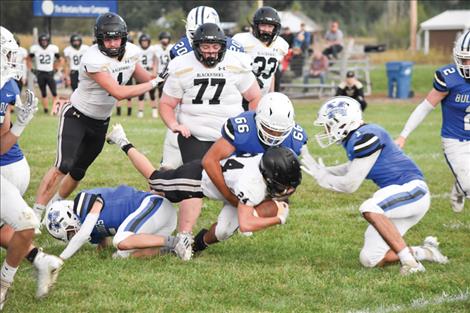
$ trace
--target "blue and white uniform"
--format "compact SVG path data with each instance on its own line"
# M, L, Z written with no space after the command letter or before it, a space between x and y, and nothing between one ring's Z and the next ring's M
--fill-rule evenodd
M131 235L141 233L165 235L170 235L176 227L176 212L172 205L164 198L148 192L139 191L129 186L122 185L115 188L97 188L89 190L85 190L78 194L75 200L74 212L78 217L81 223L83 224L89 212L82 208L89 207L88 203L93 195L100 195L104 204L97 221L90 235L90 243L98 243L106 237L114 236L113 243L116 247L123 240Z
M413 226L418 223L430 207L430 194L421 171L415 163L397 147L388 133L382 127L372 124L365 124L350 133L343 142L349 161L369 157L376 152L381 152L366 177L381 188L369 199L362 203L360 209L361 213L372 212L386 215L397 228L402 236ZM367 267L372 267L382 260L390 248L373 226L369 225L365 233L365 242L360 254L360 262Z
M174 59L175 57L183 55L192 51L193 51L193 48L187 36L183 36L178 43L173 46L170 51L170 59ZM244 49L241 44L229 37L226 37L226 44L227 50L230 50L238 52L244 52Z
M256 113L252 111L248 111L240 114L227 120L222 129L222 136L235 147L234 155L253 154L264 153L268 147L261 142L258 135L255 118ZM290 149L299 156L301 152L301 148L307 143L308 137L306 133L300 125L296 124L289 135L280 145L281 147L285 147Z
M441 103L442 109L442 122L441 135L445 158L455 177L457 184L467 197L470 197L470 97L470 80L467 80L460 75L454 63L443 67L437 70L434 77L433 86L437 91L448 93Z

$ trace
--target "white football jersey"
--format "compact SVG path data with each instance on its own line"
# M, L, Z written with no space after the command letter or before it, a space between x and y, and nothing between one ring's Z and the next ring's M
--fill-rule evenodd
M23 74L22 79L26 79L27 71L26 59L28 55L28 51L24 48L23 47L19 47L19 50L17 54L17 62L23 64Z
M252 206L256 206L267 198L267 187L263 177L259 169L259 164L263 155L258 153L258 155L246 157L231 157L220 162L225 182L228 187L235 196L243 203ZM205 171L203 171L201 185L204 195L210 199L226 201L225 199L211 180Z
M154 52L157 58L158 62L158 74L162 73L170 61L170 51L174 45L170 44L165 48L160 44L158 44L153 46L154 48Z
M240 33L233 36L233 39L239 43L244 47L245 52L251 56L253 61L253 71L263 83L263 87L261 90L262 95L268 93L277 68L284 56L288 53L289 45L282 37L278 36L274 42L267 46L253 35L252 33L246 32L244 33Z
M179 123L184 124L196 138L202 141L215 141L221 137L221 128L227 119L243 112L242 103L242 94L252 86L256 79L251 69L251 61L250 56L228 50L223 60L212 68L208 68L196 59L194 52L189 52L170 61L168 68L169 75L165 83L163 93L174 98L181 99L180 110L178 117Z
M68 60L68 62L70 70L78 71L80 67L80 62L82 57L89 47L90 46L82 44L78 50L71 46L66 47L64 50L64 55Z
M154 61L155 53L154 48L153 46L149 46L146 50L140 47L141 54L140 61L141 66L145 69L150 72L153 70L154 66Z
M104 120L110 117L114 106L118 100L113 97L94 80L89 77L86 73L108 72L121 85L125 85L133 75L136 65L140 60L140 49L135 45L130 43L126 43L126 50L124 56L121 61L104 55L98 48L96 44L90 47L82 57L79 70L79 83L78 87L73 93L70 100L73 106L89 117L96 119Z
M50 44L44 49L39 45L33 45L30 49L30 54L34 54L35 68L36 70L50 72L54 70L54 67L53 67L56 54L59 54L59 49L56 45Z

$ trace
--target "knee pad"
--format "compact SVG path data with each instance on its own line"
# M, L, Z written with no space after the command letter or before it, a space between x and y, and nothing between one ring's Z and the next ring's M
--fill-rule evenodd
M377 205L373 199L368 199L362 203L359 209L361 213L362 214L368 212L383 214L384 213L382 209Z
M85 175L86 171L85 169L76 168L72 168L69 173L72 178L77 181L78 181L82 180Z
M363 249L362 249L359 256L359 260L362 265L367 268L370 268L375 267L380 260L375 260Z
M223 241L228 239L234 234L238 227L229 227L232 225L222 225L218 223L216 226L215 233L215 235L218 241Z

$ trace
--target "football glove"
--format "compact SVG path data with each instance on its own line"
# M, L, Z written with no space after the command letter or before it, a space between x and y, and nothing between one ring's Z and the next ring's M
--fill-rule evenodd
M106 140L108 144L114 144L119 145L120 149L121 148L129 144L129 142L127 138L124 130L121 124L120 125L119 123L114 125L112 131L106 136Z
M280 219L281 223L281 224L285 224L287 220L289 213L289 206L286 202L280 201L275 201L276 205L277 205L278 209L277 217Z
M26 92L26 100L24 104L18 96L16 102L16 110L17 118L15 122L10 130L11 133L17 137L19 137L28 123L32 120L34 114L38 109L38 100L33 91L28 89Z

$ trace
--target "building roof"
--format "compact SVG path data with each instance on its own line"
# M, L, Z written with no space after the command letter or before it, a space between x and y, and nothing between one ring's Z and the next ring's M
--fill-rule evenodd
M439 30L470 29L470 10L447 10L438 15L435 16L427 20L420 24L421 30Z
M316 23L310 18L304 14L300 12L288 11L278 11L279 16L281 20L281 24L283 28L288 26L292 32L296 32L300 31L300 24L304 22L306 31L310 32L314 32L321 31L323 28Z

